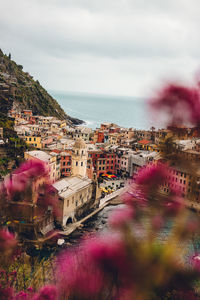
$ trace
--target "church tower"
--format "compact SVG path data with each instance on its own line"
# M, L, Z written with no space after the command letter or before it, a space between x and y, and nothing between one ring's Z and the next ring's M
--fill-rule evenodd
M72 176L77 176L86 177L87 163L87 150L85 142L80 138L75 141L72 152Z

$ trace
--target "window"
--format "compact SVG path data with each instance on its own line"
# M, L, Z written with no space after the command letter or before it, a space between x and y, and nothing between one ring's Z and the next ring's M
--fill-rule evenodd
M83 166L83 162L81 162L81 166Z
M31 141L31 138L29 138L29 141Z
M78 162L76 160L76 166L78 166Z
M180 183L182 183L182 179L180 179Z
M34 141L36 141L36 138L34 138Z
M69 205L69 200L67 200L67 208Z

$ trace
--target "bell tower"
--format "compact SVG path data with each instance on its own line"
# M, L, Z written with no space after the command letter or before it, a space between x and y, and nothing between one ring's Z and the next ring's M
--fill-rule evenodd
M80 138L75 141L72 152L72 175L75 176L86 177L87 163L87 150L85 142Z

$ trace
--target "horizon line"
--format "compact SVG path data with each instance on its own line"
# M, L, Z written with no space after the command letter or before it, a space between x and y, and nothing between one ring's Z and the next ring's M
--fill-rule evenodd
M135 98L139 100L139 99L143 100L147 100L147 98L146 97L138 96L119 95L101 93L87 92L76 91L66 90L60 90L54 89L56 90L50 89L46 89L51 93L65 93L77 95L81 95L94 96L99 97L104 96L109 97L113 98L111 97L116 97L121 98L119 97L130 98Z

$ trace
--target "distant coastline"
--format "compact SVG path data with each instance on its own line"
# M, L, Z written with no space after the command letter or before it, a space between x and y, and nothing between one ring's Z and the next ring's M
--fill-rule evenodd
M126 128L148 129L152 126L157 127L154 119L152 123L152 119L147 109L147 104L145 99L137 97L129 97L105 95L98 95L86 93L63 92L55 91L49 91L52 95L59 103L66 113L75 118L81 119L85 122L84 125L93 129L99 127L101 123L106 122L112 122Z

